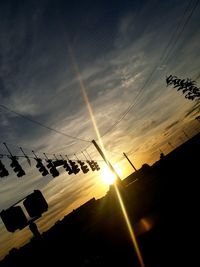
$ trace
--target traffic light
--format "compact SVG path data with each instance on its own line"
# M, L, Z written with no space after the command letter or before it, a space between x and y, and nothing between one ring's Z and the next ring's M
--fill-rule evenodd
M88 166L82 161L79 160L78 162L80 165L81 169L84 174L88 172L89 170Z
M45 176L49 174L48 170L46 169L42 162L42 159L38 158L35 158L36 162L37 162L36 167L38 168L39 172L41 172L43 176Z
M56 159L58 160L53 161L53 165L56 167L64 165L64 160L60 159Z
M9 175L9 173L2 162L1 161L0 159L0 176L1 178Z
M0 214L0 216L6 228L9 232L14 232L18 229L22 229L27 226L28 222L26 217L21 207L19 206L12 206L6 210L2 210Z
M98 172L100 169L100 168L97 162L95 161L93 161L95 167Z
M38 190L34 190L34 192L26 197L26 198L23 202L24 206L26 209L30 217L39 217L43 214L42 213L48 210L48 205L44 197L40 191Z
M77 162L75 162L71 160L69 160L69 165L70 163L73 173L75 174L79 173L80 169L76 163Z
M48 164L47 163L47 168L49 168L49 170L53 177L55 177L59 176L59 172L58 171L54 165L52 161L53 160L48 159L50 160L47 160Z
M65 159L64 162L63 166L68 173L69 175L73 174L73 170L72 169L69 165Z
M94 166L94 161L91 161L87 160L87 162L89 165L92 171L95 171L96 169L95 164Z
M11 156L11 161L12 161L10 165L13 169L14 171L15 172L16 172L18 177L21 177L25 175L25 172L22 168L15 156L13 156L12 158Z

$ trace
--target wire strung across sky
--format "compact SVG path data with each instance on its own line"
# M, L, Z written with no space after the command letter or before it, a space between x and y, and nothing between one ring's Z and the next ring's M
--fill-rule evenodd
M4 105L0 104L0 107L3 108L3 109L15 114L16 115L23 118L23 119L27 119L26 120L38 125L42 127L55 132L64 136L80 141L91 143L91 141L75 136L70 135L53 128L42 123L36 120L30 118L22 114L11 109Z
M133 104L132 102L118 120L100 136L102 138L114 129L126 116L131 110L135 107L139 100L139 98L143 92L143 91L147 84L149 84L152 80L153 74L155 73L159 66L163 65L164 63L168 61L169 57L174 55L170 53L173 52L175 46L180 38L193 14L199 3L199 0L197 0L191 8L190 12L189 13L186 18L185 16L193 1L191 0L184 11L183 15L179 23L172 34L167 44L164 49L158 63L155 66L145 81L143 85L139 90L138 93L135 98ZM179 32L179 29L182 24L182 27ZM174 44L173 42L173 38L175 38ZM172 44L172 46L169 45Z
M200 0L194 1L196 2L192 3L193 1L191 0L185 10L182 17L181 18L177 27L174 32L175 33L175 37L173 34L172 39L169 43L171 42L172 44L172 46L167 53L163 60L163 64L166 64L169 60L170 57L174 57L173 56L175 52L174 49L180 38L185 29L189 22L192 16L198 5ZM186 14L189 9L189 12L186 16ZM193 6L189 6L193 4ZM174 37L174 41L173 39Z
M18 146L15 144L10 143L6 142L0 142L1 143L7 146L7 151L8 149L10 154L2 153L0 151L0 158L6 157L10 158L12 154L13 157L22 158L27 158L27 157L31 159L35 159L36 157L35 151L32 149L23 147L23 148ZM65 154L67 158L71 158L72 156L76 155L76 157L80 154L84 155L84 157L86 160L91 159L91 158L87 150L90 146L90 145L86 147L85 148L78 152L71 153L69 154L65 152L64 154ZM52 154L54 157L54 159L57 159L57 157L62 157L62 154L64 153L58 153L56 154L52 152L52 153L47 152L49 153L38 152L37 154L41 155L41 154L45 155L45 157L37 156L42 159L47 159L47 154L52 160ZM11 152L12 149L8 148L8 145L13 147L14 145L15 149L15 153ZM17 153L16 149L17 149L22 152L23 155ZM31 152L35 156L30 156L30 153L27 153L27 150ZM87 152L87 156L83 154L85 153L83 152ZM23 151L26 150L26 153Z
M61 166L67 171L69 175L74 174L75 175L81 171L85 174L89 172L90 170L95 171L95 170L99 171L100 168L96 160L93 160L87 152L88 157L82 152L84 156L84 160L79 158L74 153L75 159L68 158L68 155L62 156L63 155L56 156L58 155L53 154L53 158L51 158L45 153L42 154L46 157L41 157L37 155L32 149L33 156L30 156L25 153L22 147L19 147L23 155L16 156L10 149L5 142L3 144L7 150L8 154L0 154L0 178L6 177L9 175L9 171L7 169L1 159L4 158L8 158L11 162L10 166L19 178L27 174L26 173L17 159L21 158L25 158L31 167L31 160L29 159L33 159L37 162L36 167L43 176L50 174L54 177L59 176L60 172L55 168ZM43 163L44 160L46 163L46 167Z
M35 159L35 156L26 155L28 156L22 155L13 155L14 158L27 158L27 157L31 159ZM0 159L3 158L9 158L12 156L8 155L10 154L0 153ZM82 159L73 158L73 161L79 161L77 160L85 161L90 159L84 159L80 158ZM104 162L104 160L98 159L92 159L95 161L100 162ZM47 160L47 158L43 156L41 157L42 156L37 157L43 160ZM56 158L50 157L49 160L56 160ZM69 157L72 155L66 155ZM44 154L51 155L47 153L46 153Z
M126 116L136 105L138 103L139 99L141 96L146 85L150 83L154 74L160 65L164 64L164 62L167 62L171 53L171 57L174 53L173 51L175 46L179 40L194 12L198 5L200 0L195 1L192 7L189 6L191 6L193 1L191 0L187 6L183 13L183 15L174 31L173 32L169 40L169 41L165 47L163 52L158 62L148 76L143 85L139 90L138 93L135 98L133 103L131 103L118 120L116 120L114 124L105 131L101 136L101 138L102 138L114 129ZM91 143L91 141L89 140L84 139L77 136L73 136L51 127L31 118L28 117L7 107L7 106L0 104L0 107L24 119L40 126L47 129L55 132L59 134L67 137L72 139L84 142ZM186 18L186 14L189 9L190 9L189 13ZM180 28L181 26L182 24L182 28ZM174 38L174 43L173 41ZM172 44L171 46L169 45ZM87 146L86 149L88 148Z
M44 124L36 120L30 118L26 116L25 116L22 114L11 109L4 105L0 104L0 108L4 108L3 109L15 114L16 115L23 118L24 119L40 126L44 128L55 132L62 135L70 138L76 140L84 142L90 143L90 144L86 146L86 147L81 150L84 151L90 147L91 144L92 146L92 141L91 141L77 137L78 136L73 136L60 131ZM73 155L74 154L69 154L69 156ZM76 154L78 153L77 151Z
M43 176L47 176L45 175L51 174L54 178L60 175L60 173L57 169L56 167L60 167L61 166L66 170L69 175L73 174L77 174L81 171L85 174L89 172L90 170L95 171L99 171L100 169L99 165L98 165L97 161L85 159L86 160L81 160L74 154L76 158L75 160L72 160L67 157L66 161L62 155L59 156L62 158L58 159L54 154L55 158L56 159L49 159L45 153L43 153L45 157L44 159L40 158L32 151L34 155L34 158L32 157L37 163L35 167L37 168L42 175ZM5 142L4 144L9 152L9 155L4 154L0 154L0 178L3 178L9 176L9 172L2 161L1 162L1 158L5 157L10 158L11 162L10 166L19 178L25 175L26 175L26 173L18 161L19 155L18 157L13 155L7 146ZM24 154L25 155L21 156L26 158L30 166L31 166L31 162L29 157L24 153ZM46 166L43 164L42 160L45 160L46 164ZM23 153L23 149L21 149L22 151Z
M23 148L16 145L17 144L8 143L6 142L7 145L16 147L15 148L15 150L17 149L22 152L24 152L22 154L18 154L16 150L13 154L12 152L13 157L20 158L24 158L29 162L28 158L29 159L35 159L37 155L37 157L43 160L47 160L47 156L50 160L55 160L62 159L64 154L67 159L72 159L75 161L79 160L84 161L93 160L97 162L104 162L104 160L100 159L93 159L90 155L87 150L90 146L92 144L90 144L80 151L73 153L67 154L69 153L56 153L58 154L47 152L49 153L38 152L36 156L35 151L32 150L32 149L24 147ZM119 162L123 157L122 153L110 151L110 150L105 149L107 152L112 154L116 156L121 156L119 160L118 158ZM3 158L9 158L12 156L5 153L0 153L0 159ZM27 150L34 154L34 156L30 156L30 154L25 153L24 150ZM84 156L84 160L83 158L79 156L77 158L77 155L82 155ZM6 143L4 142L0 142L4 144ZM40 155L42 154L43 156ZM53 158L52 156L53 154Z

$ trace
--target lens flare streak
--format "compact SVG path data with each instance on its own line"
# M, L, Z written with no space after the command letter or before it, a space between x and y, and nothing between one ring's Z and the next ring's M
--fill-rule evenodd
M104 154L106 153L103 145L99 131L97 125L96 120L93 113L92 107L90 103L89 99L86 92L84 83L82 78L77 64L74 56L73 51L70 45L68 43L68 49L72 64L74 71L76 75L77 80L79 84L82 95L87 108L91 119L98 139L100 143L101 149L103 150Z
M134 246L137 257L141 267L145 267L143 259L137 242L133 228L131 225L130 220L129 218L125 207L121 196L119 191L117 187L117 185L115 185L115 188L117 195L122 211L123 214L128 228L128 230L130 234L132 242Z
M89 113L98 139L102 150L103 150L103 152L106 156L106 151L105 151L103 143L97 126L96 120L93 113L92 107L91 105L85 89L84 83L82 78L77 64L71 47L68 43L68 51L71 58L71 60L75 74L79 84L84 101L87 107ZM115 188L118 198L124 217L133 243L136 253L137 256L141 267L145 267L137 242L136 238L127 213L123 202L119 191L116 184L114 184L115 186Z

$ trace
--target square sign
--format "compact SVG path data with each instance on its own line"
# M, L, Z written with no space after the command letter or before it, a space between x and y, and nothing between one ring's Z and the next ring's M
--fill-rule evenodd
M24 206L26 209L30 217L39 217L41 216L43 212L47 211L48 207L48 205L44 197L40 191L38 190L34 190L34 192L26 197L26 198L23 202Z
M21 207L19 206L12 206L6 210L2 210L2 211L0 214L2 220L6 228L9 232L14 232L18 229L22 229L28 225L28 222L26 217Z

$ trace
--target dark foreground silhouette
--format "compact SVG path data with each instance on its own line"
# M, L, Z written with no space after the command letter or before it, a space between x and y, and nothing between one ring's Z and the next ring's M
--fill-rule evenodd
M144 262L146 267L199 266L198 251L198 235L199 191L198 181L200 177L200 133L162 158L151 166L144 164L142 168L123 180L124 188L121 193L125 205L139 245ZM30 242L18 250L14 249L0 262L1 266L90 266L139 266L135 252L115 190L112 186L106 196L98 200L92 199L66 216L62 221L58 221L53 227L40 236L32 238Z

